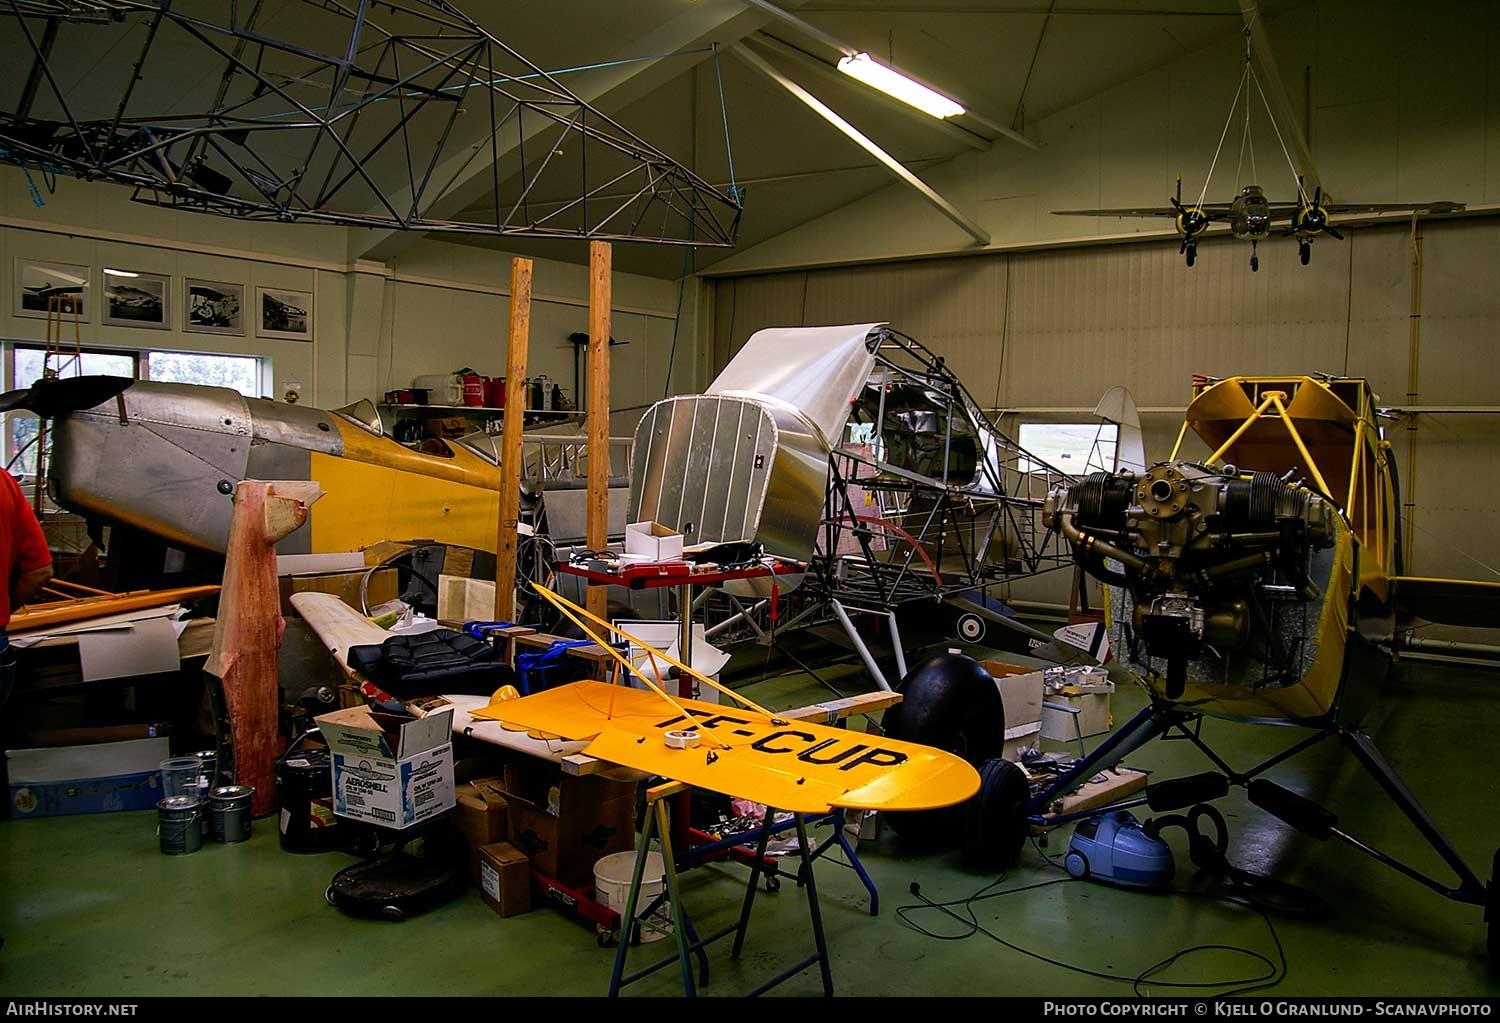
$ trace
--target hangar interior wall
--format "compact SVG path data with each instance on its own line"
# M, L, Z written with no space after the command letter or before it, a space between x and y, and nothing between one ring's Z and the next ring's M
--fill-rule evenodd
M1218 238L1203 241L1197 268L1185 268L1174 244L1162 241L874 264L717 279L713 285L710 367L721 367L752 332L763 327L885 320L943 355L980 402L990 406L1013 437L1021 421L1092 421L1093 406L1107 387L1124 383L1140 405L1149 461L1166 458L1181 422L1193 375L1323 373L1366 376L1385 406L1419 405L1462 410L1417 415L1415 479L1402 482L1416 505L1408 570L1425 575L1500 579L1500 538L1492 528L1500 480L1488 467L1500 460L1500 353L1492 336L1500 315L1500 218L1476 217L1423 223L1420 348L1414 357L1409 344L1413 250L1409 226L1382 225L1350 231L1345 242L1319 240L1310 265L1303 268L1290 244L1250 273L1247 243ZM1014 596L1065 600L1066 580L1057 578L1018 586ZM1404 473L1409 418L1386 422ZM1183 448L1188 457L1208 454L1190 441ZM1408 398L1408 376L1415 367L1415 401Z

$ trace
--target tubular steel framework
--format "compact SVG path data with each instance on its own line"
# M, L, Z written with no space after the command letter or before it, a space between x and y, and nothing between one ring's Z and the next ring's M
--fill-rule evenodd
M134 186L136 202L248 219L489 235L595 239L725 247L734 245L742 205L739 190L721 191L600 111L444 0L297 0L279 4L258 0L0 0L0 28L17 68L0 104L0 159L34 170ZM87 75L77 74L85 55L99 58Z

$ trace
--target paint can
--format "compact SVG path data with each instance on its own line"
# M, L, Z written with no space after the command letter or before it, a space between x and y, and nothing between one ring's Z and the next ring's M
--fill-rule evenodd
M212 837L215 842L229 844L245 841L251 836L251 798L256 790L249 786L232 785L215 787L212 791L209 805L212 822Z
M199 795L206 802L212 789L218 787L217 750L206 750L197 752L191 755L201 760L202 764L198 780Z
M195 796L177 795L165 797L158 802L158 834L161 853L168 855L181 855L195 852L201 847L203 839L202 824L203 802Z
M299 748L295 743L275 765L279 812L279 842L284 851L295 853L320 853L338 848L341 837L338 821L333 812L332 759L327 748Z
M663 898L650 915L645 914L665 891L665 866L661 853L649 852L645 867L637 907L642 943L668 938L672 934L671 903ZM634 873L637 851L626 851L605 856L596 863L594 870L596 899L607 908L612 909L623 917ZM626 939L623 929L620 937L622 941Z

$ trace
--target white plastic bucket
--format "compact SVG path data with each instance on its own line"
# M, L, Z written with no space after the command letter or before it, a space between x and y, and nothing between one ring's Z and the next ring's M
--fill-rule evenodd
M671 904L665 898L649 918L644 913L665 890L664 861L658 852L649 852L643 877L637 907L637 917L641 922L641 939L642 943L660 940L672 935ZM634 873L637 852L629 851L604 856L594 867L595 897L602 905L623 915ZM621 940L625 940L626 936L622 927Z

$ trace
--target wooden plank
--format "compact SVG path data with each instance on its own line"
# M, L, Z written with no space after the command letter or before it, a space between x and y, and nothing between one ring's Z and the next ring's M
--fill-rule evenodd
M515 578L517 561L519 505L525 404L524 385L527 370L533 261L517 257L512 260L510 313L507 349L506 401L501 442L496 579L493 613L494 620L512 622L515 618Z
M803 720L820 721L829 725L853 715L871 713L888 708L902 701L903 696L899 693L881 691L862 694L779 712L778 716L788 720Z
M220 592L219 586L196 586L155 591L144 590L100 597L82 597L29 605L17 611L11 618L8 630L12 633L41 629L63 624L122 614L214 596Z
M586 405L588 438L587 457L587 544L592 550L601 551L607 546L608 520L608 486L610 471L609 419L611 304L611 268L612 252L610 243L596 240L590 242L588 372ZM607 589L603 587L587 587L586 606L591 613L603 618L607 613Z

